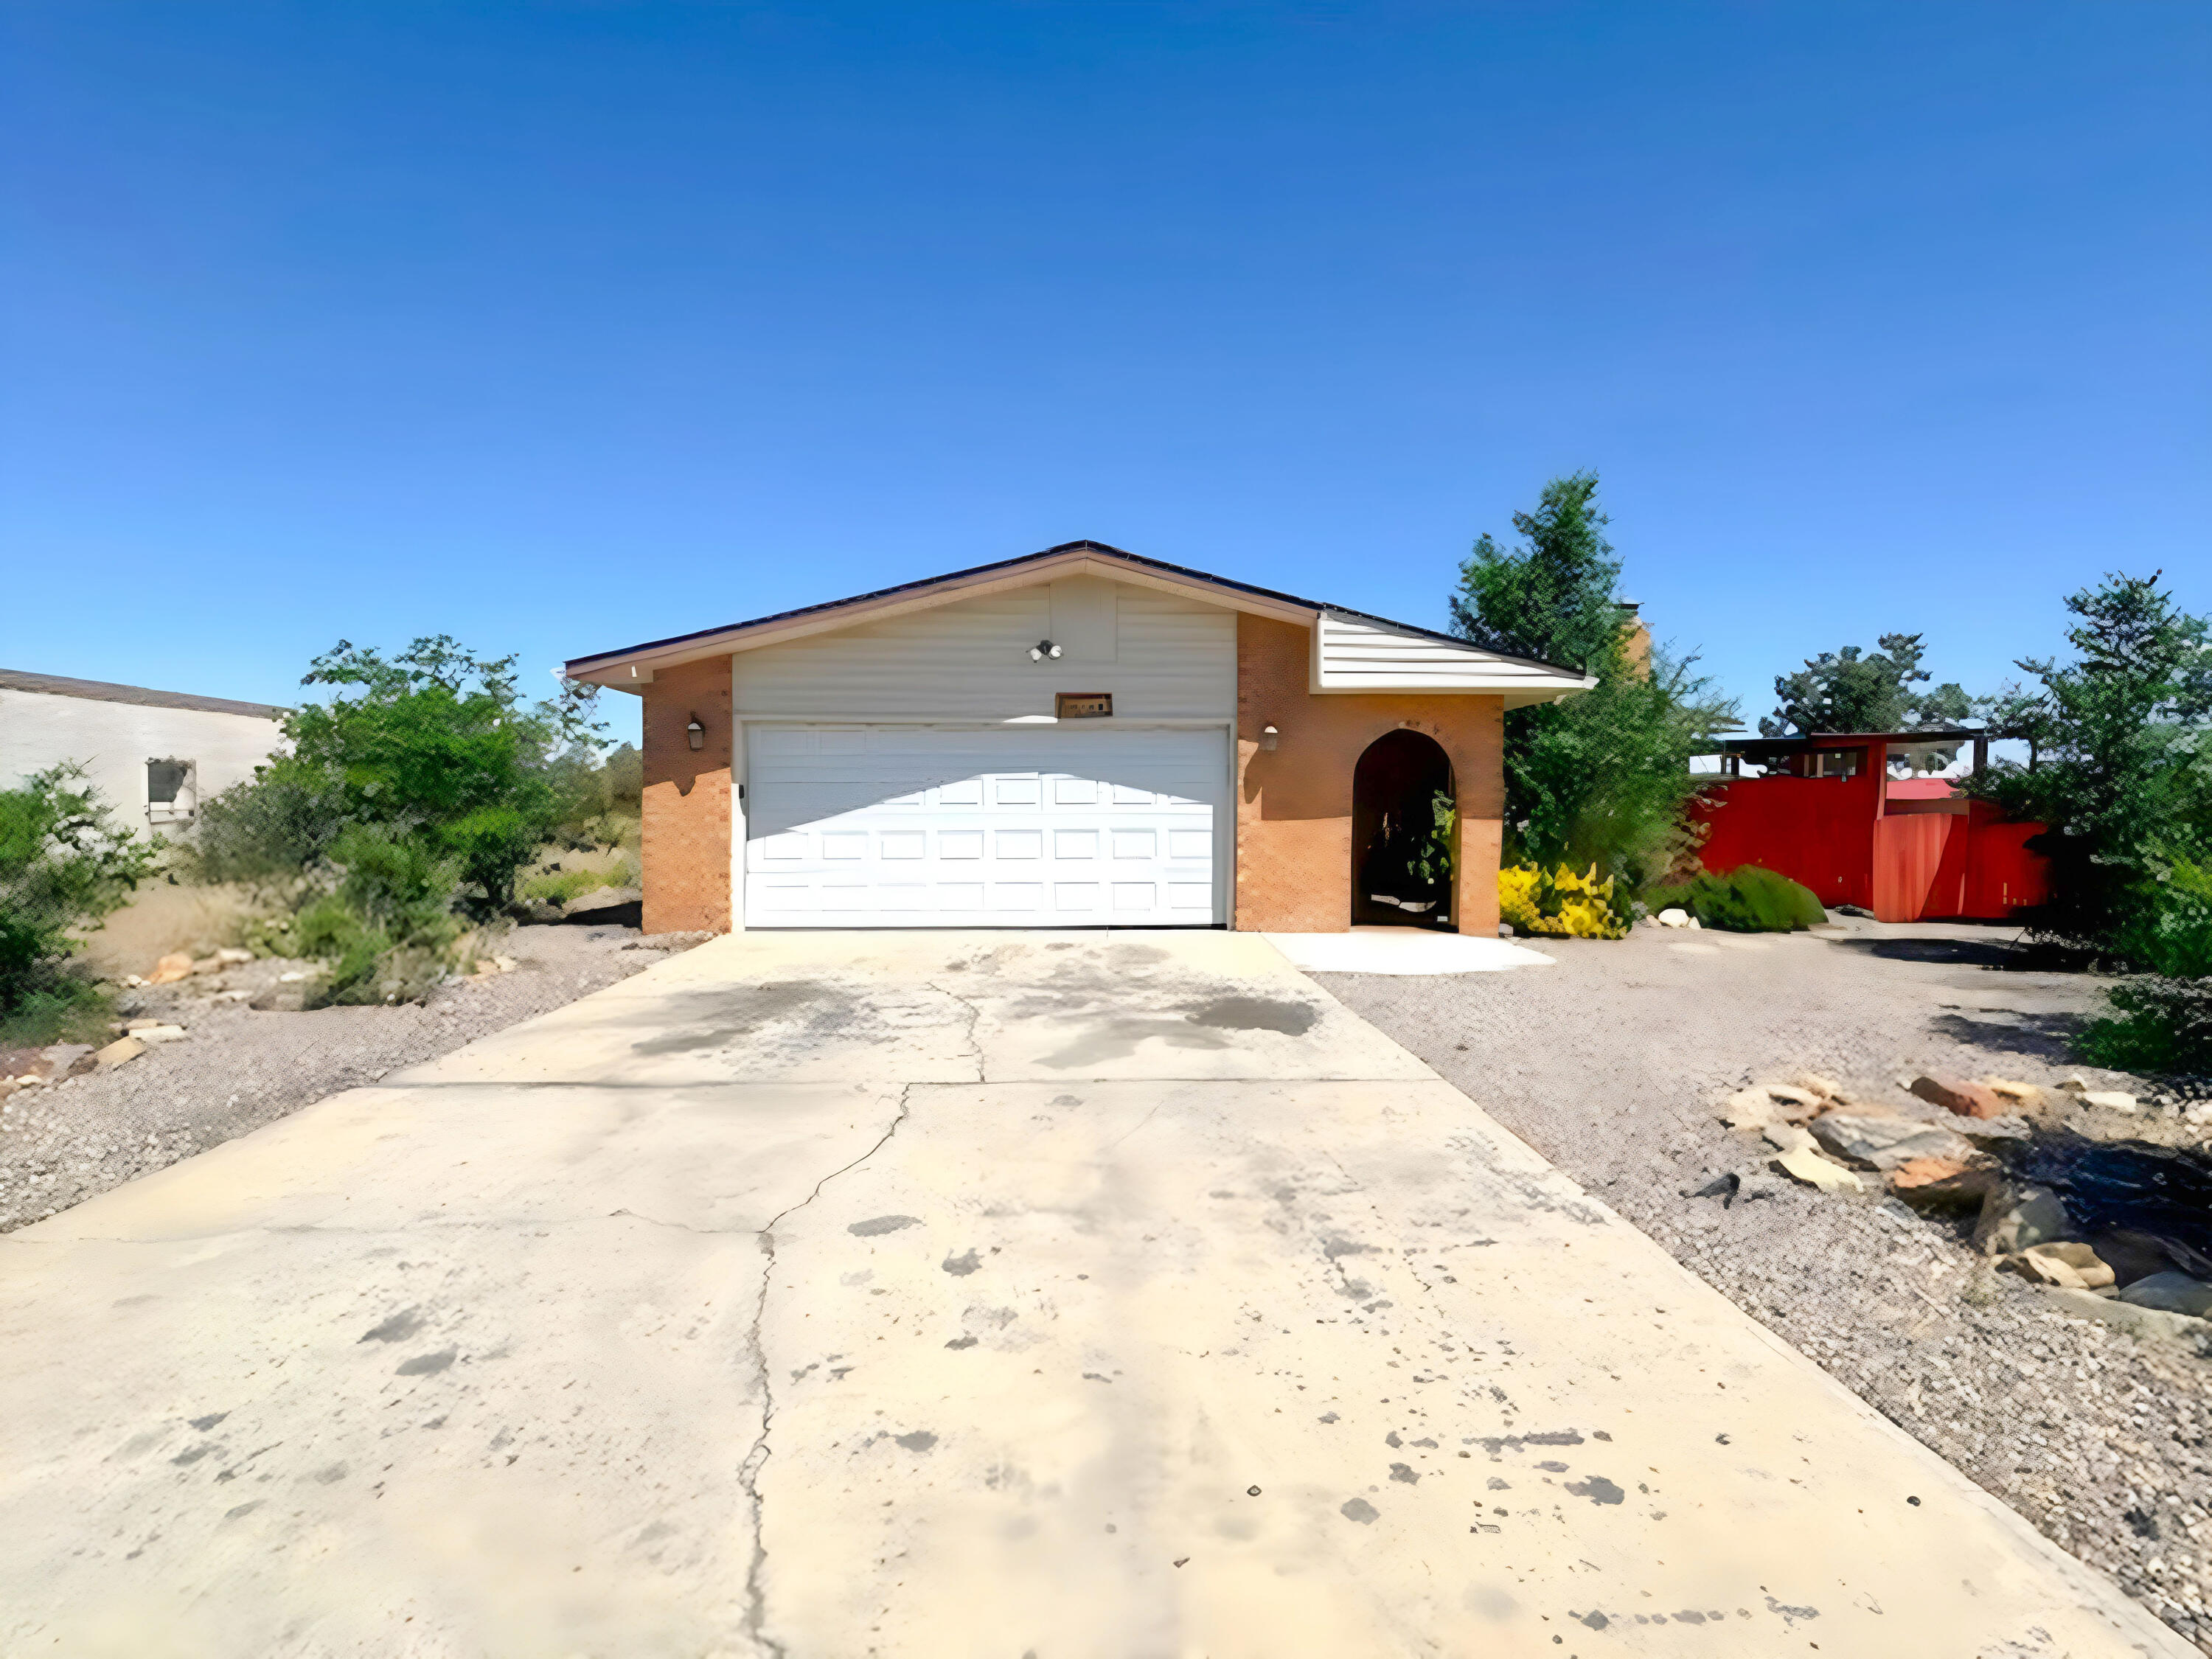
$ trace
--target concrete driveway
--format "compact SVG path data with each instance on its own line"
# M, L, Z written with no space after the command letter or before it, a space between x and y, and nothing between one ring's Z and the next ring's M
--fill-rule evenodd
M2181 1655L2179 1639L1736 1311L1253 936L817 933L735 937L0 1239L0 1643L8 1655L890 1656L1279 1659L1290 1655Z

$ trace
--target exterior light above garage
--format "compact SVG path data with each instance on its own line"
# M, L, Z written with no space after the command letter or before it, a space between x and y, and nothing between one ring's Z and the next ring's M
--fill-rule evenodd
M700 750L703 747L704 727L694 714L686 728L690 749L695 750Z
M1259 740L1259 746L1262 750L1273 751L1277 749L1279 735L1278 728L1272 724L1263 726Z
M1062 655L1061 647L1050 640L1046 638L1030 648L1029 654L1033 662L1051 659L1057 659Z

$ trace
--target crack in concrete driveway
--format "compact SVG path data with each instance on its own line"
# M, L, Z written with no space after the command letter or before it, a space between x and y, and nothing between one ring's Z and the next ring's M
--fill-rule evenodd
M1816 1640L1824 1653L2180 1653L2178 1638L1744 1317L1251 934L752 934L712 943L555 1013L295 1115L0 1241L0 1650L70 1653L927 1656L1536 1654L1598 1631L1623 1651L1762 1656Z

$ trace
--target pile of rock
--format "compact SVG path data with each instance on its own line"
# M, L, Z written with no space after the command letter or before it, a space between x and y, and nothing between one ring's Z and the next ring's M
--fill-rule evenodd
M188 951L173 952L159 958L151 976L125 975L120 982L129 988L173 984L197 975L219 973L227 968L250 963L255 959L251 951L237 947L224 947L206 957L196 958Z
M2025 1141L2033 1132L2026 1116L2045 1104L2043 1090L2000 1078L1973 1081L1929 1075L1896 1080L1911 1095L1952 1115L1955 1123L1911 1116L1877 1101L1855 1098L1831 1079L1805 1072L1789 1083L1758 1083L1722 1100L1717 1115L1731 1128L1756 1132L1773 1152L1772 1166L1803 1185L1826 1192L1863 1192L1875 1183L1923 1215L1975 1216L1972 1243L1982 1255L2068 1304L2069 1310L2153 1334L2212 1336L2212 1285L2179 1269L2172 1247L2148 1235L2118 1232L2085 1238L2055 1189L2011 1179L1990 1148L2005 1141ZM2134 1097L2068 1079L2058 1089L2094 1108L2124 1113L2136 1110ZM1726 1189L1733 1198L1741 1180L1730 1180Z

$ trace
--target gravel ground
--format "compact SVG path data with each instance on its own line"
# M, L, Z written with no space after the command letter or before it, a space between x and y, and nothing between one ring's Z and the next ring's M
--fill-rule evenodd
M1321 975L1329 990L1424 1060L1710 1283L2078 1558L2105 1570L2175 1629L2212 1653L2212 1358L2056 1313L2040 1292L1986 1266L1967 1246L1968 1225L1928 1221L1881 1194L1821 1196L1771 1172L1757 1138L1719 1125L1710 1103L1735 1088L1814 1069L1911 1115L1938 1116L1894 1084L1921 1071L2051 1084L2070 1074L2148 1095L2140 1082L2066 1064L2063 1042L2093 1001L2097 983L2077 976L2004 970L2009 934L1992 929L1843 922L1833 935L1749 938L1640 929L1626 942L1537 941L1556 966L1443 978ZM2212 1132L2171 1114L2152 1120L2075 1113L2084 1133L2191 1143ZM1733 1206L1687 1195L1731 1170L1746 1182Z
M446 1054L477 1038L560 1006L637 972L697 939L678 934L645 941L634 927L555 925L515 927L496 947L518 963L513 971L440 989L425 1005L329 1008L310 1012L259 1012L213 998L222 990L261 992L275 985L279 972L310 965L265 960L170 986L125 993L118 1012L172 1019L189 1033L115 1069L16 1091L0 1102L0 1232L22 1226L391 1071Z

